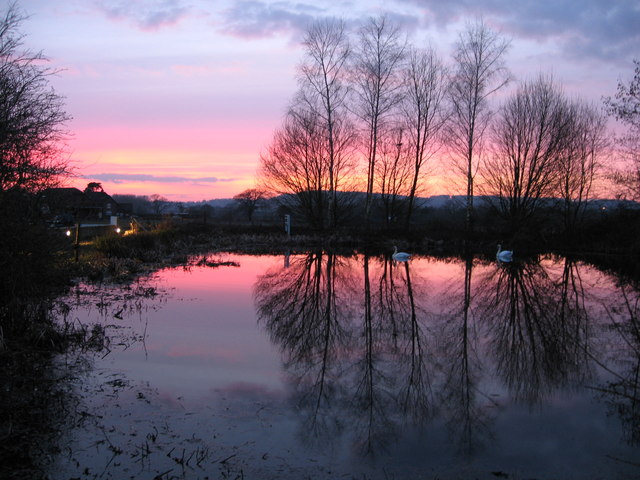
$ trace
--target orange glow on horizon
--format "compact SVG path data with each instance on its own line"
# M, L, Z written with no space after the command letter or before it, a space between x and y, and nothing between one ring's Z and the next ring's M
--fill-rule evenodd
M78 177L70 179L67 183L82 190L90 181L100 182L108 194L162 195L173 201L196 201L218 198L229 198L255 185L255 177L260 148L264 132L259 130L252 133L247 129L240 131L231 127L217 129L212 127L186 128L177 130L163 127L141 129L124 127L97 129L85 129L77 132L72 143L72 163L76 169Z

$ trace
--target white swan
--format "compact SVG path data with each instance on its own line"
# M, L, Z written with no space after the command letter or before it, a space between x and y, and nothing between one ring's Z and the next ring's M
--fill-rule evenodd
M402 262L407 261L409 260L411 256L409 253L403 252L398 252L397 250L397 246L394 246L394 252L392 256L392 258L396 261Z
M507 250L501 250L501 246L502 245L498 244L498 250L496 254L496 257L497 261L502 262L511 262L512 260L513 255L513 251Z

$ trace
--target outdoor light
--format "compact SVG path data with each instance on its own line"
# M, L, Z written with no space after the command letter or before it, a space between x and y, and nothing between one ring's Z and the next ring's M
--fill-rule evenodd
M68 229L66 231L66 236L70 237L71 235L71 231L72 230Z
M116 233L121 233L121 228L119 227L116 228Z

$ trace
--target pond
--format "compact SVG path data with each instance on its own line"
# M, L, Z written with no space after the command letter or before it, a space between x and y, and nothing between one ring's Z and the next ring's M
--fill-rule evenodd
M50 479L92 478L405 479L509 478L528 479L637 478L640 474L640 292L618 278L583 263L551 255L502 265L485 259L418 257L399 264L386 257L340 256L317 252L283 256L215 255L190 267L165 269L126 287L81 285L66 300L65 320L92 327L102 347L86 354L90 364L74 382L75 402L57 454L50 462Z

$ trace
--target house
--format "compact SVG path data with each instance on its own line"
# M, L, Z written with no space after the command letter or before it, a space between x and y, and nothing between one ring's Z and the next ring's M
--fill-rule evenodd
M114 215L118 215L120 211L118 203L102 189L101 184L93 182L88 184L84 191L74 188L49 188L41 193L42 211L49 216L54 223L70 224L79 221L93 221L100 222L108 220Z

